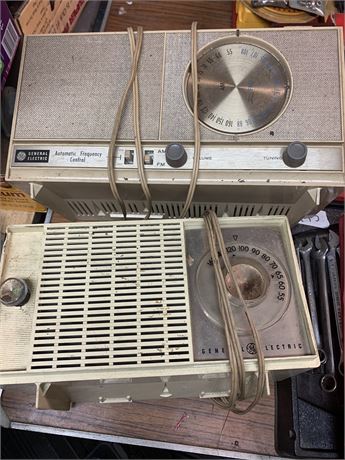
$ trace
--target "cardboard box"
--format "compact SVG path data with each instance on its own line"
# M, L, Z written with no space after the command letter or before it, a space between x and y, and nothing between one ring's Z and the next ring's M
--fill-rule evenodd
M9 210L14 211L37 212L45 212L46 208L42 205L30 198L30 196L26 194L22 191L14 187L10 184L0 179L0 210L3 211Z
M48 0L27 0L17 13L16 18L18 24L21 30L24 35L35 34L45 34L64 33L71 32L78 18L86 3L86 0L57 0L53 3Z
M18 45L20 41L20 34L16 27L10 11L5 1L1 1L1 16L0 20L1 38L1 89L3 89L13 61Z

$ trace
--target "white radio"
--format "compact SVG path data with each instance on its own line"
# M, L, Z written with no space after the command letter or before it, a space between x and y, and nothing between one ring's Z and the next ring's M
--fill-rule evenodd
M344 146L343 87L344 83L343 42L341 29L304 27L265 30L198 30L198 114L201 130L201 156L197 186L188 216L199 218L207 207L213 209L219 215L250 216L260 214L287 215L291 222L327 204L344 185ZM96 220L122 217L121 211L109 188L107 172L108 149L114 119L131 67L130 45L127 33L105 33L101 34L73 34L25 37L6 179L30 192L37 200L74 220ZM152 217L179 217L188 190L194 154L194 141L190 75L190 31L144 32L138 73L141 135L147 180L152 196ZM123 198L129 217L142 217L145 203L138 177L137 159L132 122L133 109L130 99L124 111L118 136L114 166L117 186Z
M71 401L120 402L159 397L198 397L203 398L226 397L231 389L229 364L224 329L218 306L214 272L204 224L201 219L156 220L14 226L9 226L0 271L0 387L15 384L37 384L37 408L68 409ZM264 356L267 391L269 379L282 379L320 364L288 222L286 217L220 218L220 224L226 248L243 295L258 331ZM255 346L232 285L227 283L228 297L234 316L243 357L247 392L245 397L250 397L255 391L258 368Z

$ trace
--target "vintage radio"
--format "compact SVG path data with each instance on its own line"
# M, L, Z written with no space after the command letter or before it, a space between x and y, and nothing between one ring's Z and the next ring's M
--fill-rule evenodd
M211 208L220 216L250 216L260 214L286 215L294 223L302 216L327 204L344 185L344 137L343 98L344 72L342 32L340 28L294 28L247 30L198 30L199 114L201 129L201 156L198 183L188 217L201 217L205 208ZM132 66L128 33L25 36L6 179L28 191L40 202L74 220L108 219L122 217L120 208L113 198L108 184L107 165L108 150L115 114ZM190 73L191 36L189 31L144 32L138 76L140 100L141 133L146 173L153 200L153 217L179 217L186 196L193 162L194 142ZM126 206L129 217L142 217L145 204L138 177L132 118L132 101L128 100L118 137L115 163L117 184ZM171 151L171 143L178 145L179 155Z
M156 220L12 226L8 228L0 274L0 387L15 384L37 384L37 406L43 408L68 409L71 401L118 402L164 397L216 397L229 395L229 369L223 324L219 313L214 275L203 219ZM220 218L220 224L232 266L241 268L241 288L257 328L265 358L267 384L270 379L280 379L320 365L287 217L256 217ZM229 301L233 311L244 357L248 397L255 390L257 369L256 350L237 298L229 285Z

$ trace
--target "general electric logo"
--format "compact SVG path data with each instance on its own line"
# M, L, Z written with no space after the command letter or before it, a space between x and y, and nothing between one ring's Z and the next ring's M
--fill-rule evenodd
M27 159L27 154L23 151L18 151L16 154L16 160L19 161L25 161L26 157Z
M32 149L18 149L15 154L15 158L14 162L17 163L47 163L49 162L49 158L50 150Z
M252 354L256 354L256 348L254 343L249 343L246 345L246 349L248 353L254 355Z

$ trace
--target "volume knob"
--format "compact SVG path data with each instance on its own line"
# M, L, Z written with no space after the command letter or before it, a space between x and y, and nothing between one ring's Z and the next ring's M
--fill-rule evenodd
M165 151L166 161L168 165L174 168L179 168L183 166L186 162L187 160L187 154L182 144L176 143L172 143L167 145Z
M286 165L290 167L295 168L300 166L306 161L307 154L308 149L305 143L299 142L291 142L283 153L283 160Z

